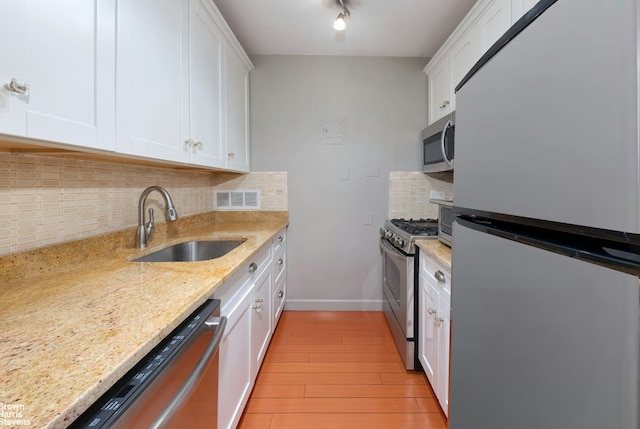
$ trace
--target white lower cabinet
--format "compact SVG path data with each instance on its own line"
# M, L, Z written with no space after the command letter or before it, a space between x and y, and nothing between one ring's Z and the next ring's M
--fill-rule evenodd
M253 386L252 371L251 335L252 323L251 294L253 290L253 285L248 285L243 291L235 306L222 312L228 319L225 333L220 346L219 373L218 418L218 428L232 428L236 426L240 418Z
M418 319L419 327L418 356L424 370L444 413L448 416L449 400L449 390L450 322L450 296L451 292L450 273L450 268L446 268L441 264L427 255L420 253L419 294L419 315Z
M272 332L271 303L271 270L265 269L256 282L252 295L252 378L255 380L267 350L271 338Z
M221 315L228 318L227 327L220 348L220 357L218 415L218 429L232 429L237 426L249 397L275 328L279 316L284 306L286 272L283 258L286 253L285 228L278 233L271 242L261 249L215 292L213 297L222 300ZM282 297L278 294L283 290ZM277 263L282 259L283 263Z

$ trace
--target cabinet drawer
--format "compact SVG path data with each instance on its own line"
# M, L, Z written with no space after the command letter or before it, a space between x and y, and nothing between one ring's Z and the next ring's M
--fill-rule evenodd
M279 250L275 252L272 265L273 265L273 269L274 279L278 280L282 276L286 269L286 247L280 246Z
M451 272L450 268L446 267L428 254L421 253L419 262L420 266L420 273L429 279L432 284L436 285L439 292L446 300L450 302L451 290Z
M271 258L271 246L266 246L250 259L249 268L252 263L255 263L257 267L256 267L255 271L251 274L253 278L256 278L262 274L262 272L270 266Z
M266 245L262 248L246 263L214 292L213 297L221 300L221 310L224 314L225 309L239 299L241 293L248 287L270 266L271 246ZM255 272L251 273L252 269L250 268L252 263L256 264Z
M286 228L284 228L276 234L276 235L273 239L273 243L274 253L278 253L281 249L286 248Z
M273 315L274 326L275 326L283 310L286 299L286 276L282 276L276 281L276 285L274 289L273 299L272 303Z

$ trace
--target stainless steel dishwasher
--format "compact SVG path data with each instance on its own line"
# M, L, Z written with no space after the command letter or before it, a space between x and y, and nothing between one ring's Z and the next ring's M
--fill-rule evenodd
M74 428L217 428L219 346L226 324L226 317L220 317L220 300L208 300L157 346L70 426Z

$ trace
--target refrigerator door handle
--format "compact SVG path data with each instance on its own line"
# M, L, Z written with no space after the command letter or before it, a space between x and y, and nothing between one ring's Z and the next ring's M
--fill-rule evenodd
M493 219L472 215L457 213L455 217L455 222L465 227L475 230L563 255L634 275L640 275L640 245L629 242L622 242L594 236L589 234L582 235L578 233L574 233Z

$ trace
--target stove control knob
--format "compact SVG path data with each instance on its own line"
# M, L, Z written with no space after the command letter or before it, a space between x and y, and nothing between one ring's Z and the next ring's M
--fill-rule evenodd
M401 247L405 246L404 245L404 240L398 237L396 237L395 242L396 246Z
M387 230L385 236L387 239L391 239L393 235L393 233L391 231Z
M380 231L380 235L384 237L385 235L385 228L383 227L381 227L379 231Z

